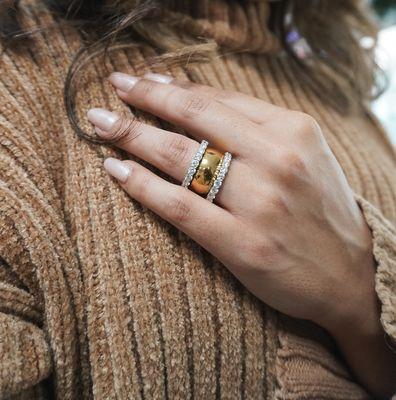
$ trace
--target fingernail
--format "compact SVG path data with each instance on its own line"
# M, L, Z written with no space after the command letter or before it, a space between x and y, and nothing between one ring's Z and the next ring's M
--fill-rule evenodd
M104 167L107 172L112 176L122 183L126 182L131 172L131 167L127 164L120 160L113 158L107 158L104 162Z
M153 73L149 72L144 75L144 78L147 79L155 81L160 83L169 84L173 79L173 77L169 75L165 75L156 73Z
M130 75L123 73L118 72L114 72L109 76L109 80L113 86L114 86L118 89L124 92L127 92L132 89L134 85L138 82L139 78L135 76Z
M113 128L114 124L118 121L119 117L116 113L104 109L98 108L93 108L88 111L87 116L89 121L99 128L98 133L100 133L100 130L105 131L109 131Z

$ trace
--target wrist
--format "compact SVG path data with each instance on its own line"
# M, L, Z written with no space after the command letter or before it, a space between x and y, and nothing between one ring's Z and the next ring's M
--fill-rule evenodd
M331 310L325 315L319 324L331 333L337 340L341 340L346 336L355 336L357 331L362 336L369 337L376 335L381 331L380 316L381 312L380 307L380 303L375 288L375 277L376 267L374 257L370 246L364 252L346 267L349 270L359 271L359 273L350 275L355 277L355 279L344 277L344 282L339 282L338 292L335 296Z
M379 307L371 308L371 306L366 307L366 305L362 304L361 309L354 314L341 318L327 329L332 336L341 348L346 347L361 347L364 343L368 344L374 341L379 340L384 341L384 331L381 324Z
M369 340L384 333L380 322L381 310L380 303L375 288L375 267L372 255L365 265L361 265L362 269L367 272L361 276L359 284L351 285L348 291L343 290L346 294L343 299L335 306L334 315L325 322L324 327L335 338L337 342L352 341L359 337L363 340Z
M395 392L396 388L395 384L396 380L396 355L395 351L387 341L387 337L380 320L380 309L376 295L373 303L362 304L360 308L361 311L340 320L338 324L334 324L329 328L329 332L334 339L344 359L350 368L353 376L376 398L390 398Z
M351 329L358 330L362 334L366 336L370 336L378 332L380 324L380 303L375 288L375 284L376 262L374 258L372 236L371 232L361 213L356 236L358 240L350 246L349 255L346 261L342 261L343 267L342 269L346 272L337 286L338 292L334 297L333 305L330 311L324 318L322 326L330 332L334 337L339 338L350 333Z

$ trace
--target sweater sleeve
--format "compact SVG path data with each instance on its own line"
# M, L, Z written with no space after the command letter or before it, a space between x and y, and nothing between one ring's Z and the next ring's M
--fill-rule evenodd
M355 194L355 198L361 209L372 234L373 246L373 252L377 267L376 271L375 286L378 297L381 303L381 322L385 332L391 339L393 343L396 343L396 229L395 225L385 218L375 206L359 195Z

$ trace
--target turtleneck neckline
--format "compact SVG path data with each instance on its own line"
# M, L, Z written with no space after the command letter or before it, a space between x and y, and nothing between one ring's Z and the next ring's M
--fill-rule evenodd
M270 0L175 0L168 6L166 11L176 16L181 17L178 25L181 31L197 36L214 40L220 47L233 51L244 51L254 53L268 53L273 52L279 49L279 43L276 36L269 30Z

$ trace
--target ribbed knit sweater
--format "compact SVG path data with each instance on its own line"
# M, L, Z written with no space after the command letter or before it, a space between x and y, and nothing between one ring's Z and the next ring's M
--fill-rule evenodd
M63 88L67 71L73 57L82 44L78 31L53 19L49 11L34 1L22 1L22 24L26 28L50 27L33 34L30 50L20 52L9 49L1 55L0 96L0 398L25 399L280 399L369 399L369 395L353 378L329 334L314 324L288 317L266 306L242 287L225 267L184 234L129 197L103 169L103 158L110 156L121 158L132 157L108 146L94 144L79 138L71 127L63 104ZM179 29L188 34L211 38L230 52L207 63L153 70L221 88L237 90L281 106L304 111L316 118L355 192L373 236L373 251L377 263L376 288L381 304L381 321L390 342L396 335L396 155L384 132L369 112L343 116L323 104L297 80L287 55L272 52L278 44L266 25L269 9L268 2L190 1L183 11L193 18ZM91 106L129 112L105 79L108 73L99 59L87 65L78 91L77 108L83 130L93 131L84 114ZM156 52L148 42L136 48L111 52L109 65L112 69L139 75L149 71L149 67L136 70L137 65ZM140 114L141 119L163 127L164 122L147 114Z

